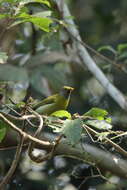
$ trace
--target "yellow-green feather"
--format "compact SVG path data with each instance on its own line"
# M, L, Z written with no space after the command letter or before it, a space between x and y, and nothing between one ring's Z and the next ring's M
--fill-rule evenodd
M64 86L59 93L60 94L57 94L50 96L47 98L33 105L32 108L38 112L38 113L43 114L49 115L54 112L60 110L66 110L70 100L70 95L73 89L72 87Z
M66 99L62 96L61 96L58 94L54 100L54 102L50 103L48 103L37 108L36 111L41 114L45 114L49 115L54 112L60 110L65 110L67 108L69 101L69 99Z

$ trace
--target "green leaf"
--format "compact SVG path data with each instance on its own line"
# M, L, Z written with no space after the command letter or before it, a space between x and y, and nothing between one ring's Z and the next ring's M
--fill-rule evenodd
M15 3L17 1L15 0L1 0L0 3Z
M100 52L104 50L107 50L113 53L114 54L116 54L116 50L110 46L108 45L104 46L103 46L99 48L98 49L99 53Z
M28 76L27 72L25 68L21 68L20 66L20 68L10 65L5 64L1 64L0 67L0 80L5 81L13 81L17 82L21 81L24 82L28 81Z
M5 18L9 16L8 14L0 14L0 19L1 19Z
M96 128L96 129L103 130L108 130L112 129L112 125L108 123L104 120L89 120L85 121L85 124L89 125Z
M22 18L27 19L31 18L31 15L28 14L24 12L20 14L16 17L18 18Z
M106 110L95 107L89 110L89 111L82 115L87 116L89 116L94 118L95 119L102 120L106 119L105 118L108 114L108 112Z
M30 15L26 13L21 13L21 14L16 17L22 20L15 21L12 25L8 26L11 27L16 25L19 24L26 22L31 22L41 29L42 30L46 32L49 32L50 30L50 24L54 22L49 18L45 17L40 17L35 15L37 14L33 15Z
M49 18L44 18L36 17L32 17L30 18L25 21L30 22L31 22L41 29L42 30L46 31L44 32L49 32L50 30L50 25L53 21Z
M31 3L41 3L47 5L49 8L51 6L49 1L47 0L1 0L0 3L22 3L20 4L25 5Z
M50 115L55 117L64 118L71 119L71 115L68 111L64 110L61 110L54 112Z
M104 120L108 123L111 123L112 121L111 117L108 117Z
M20 102L16 104L17 109L18 108L21 108L25 106L25 102Z
M24 5L31 3L41 3L47 5L49 7L51 7L50 2L47 0L23 0L20 2Z
M80 140L81 139L82 125L82 121L80 119L77 119L73 120L66 120L64 123L63 127L62 128L62 132L61 130L62 134L63 134L65 135L69 144L73 145L77 144Z
M1 143L4 138L6 134L7 130L7 124L6 124L2 121L0 119L0 141Z
M117 47L117 51L120 53L126 49L127 49L127 43L123 44L119 44Z
M2 64L6 63L6 62L8 58L7 54L4 52L0 52L0 64Z

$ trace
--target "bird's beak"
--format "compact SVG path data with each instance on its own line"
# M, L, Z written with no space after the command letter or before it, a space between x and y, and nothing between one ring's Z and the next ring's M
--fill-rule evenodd
M69 91L73 91L75 89L72 87L68 86L64 86L63 89L65 89Z
M75 89L72 87L70 87L70 90L73 91Z

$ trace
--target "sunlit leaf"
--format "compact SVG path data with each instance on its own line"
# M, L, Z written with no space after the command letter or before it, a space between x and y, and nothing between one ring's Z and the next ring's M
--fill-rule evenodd
M20 102L15 105L17 106L15 107L20 108L25 106L25 102Z
M31 18L31 15L28 14L24 12L20 14L16 17L19 18L27 19Z
M108 123L111 123L112 121L111 117L108 117L104 120Z
M27 18L26 22L31 22L41 29L42 30L46 31L44 32L49 32L50 31L50 27L49 27L52 22L53 21L49 18L44 18L36 17L32 17L28 19Z
M42 30L46 31L44 32L49 32L50 30L50 25L53 21L49 18L45 17L41 17L34 15L30 15L26 13L22 13L16 17L19 19L20 19L22 20L18 20L11 24L9 27L12 27L19 24L26 22L31 22L41 29Z
M15 0L1 0L0 3L15 3L17 1Z
M95 107L89 110L89 111L84 114L84 116L89 116L96 119L100 120L104 120L105 118L108 114L109 113L105 110L100 108Z
M125 44L119 44L117 47L118 52L120 53L126 49L127 49L127 43L123 43Z
M24 5L31 3L41 3L47 5L49 7L51 7L50 2L47 0L21 0L23 1L20 0L20 2Z
M55 112L54 112L50 115L53 116L61 118L64 118L71 119L71 115L68 111L64 110L60 110Z

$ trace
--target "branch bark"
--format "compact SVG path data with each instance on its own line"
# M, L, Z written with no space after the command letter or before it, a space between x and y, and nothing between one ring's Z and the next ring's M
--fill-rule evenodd
M114 174L127 179L127 161L120 158L108 152L106 152L92 145L85 143L84 143L82 147L80 144L75 147L73 147L67 144L66 140L64 140L59 143L54 152L54 156L59 156L68 157L74 159L80 160L86 163L93 164L91 165L96 165L99 167L103 168L108 171L109 171ZM52 150L54 145L49 145L36 143L35 146L36 148L48 151L50 151ZM46 142L50 141L50 142L54 140L54 138L49 137L49 135L45 137L40 137L41 140L39 141L46 141ZM9 141L7 139L6 142L8 142L8 147L7 145L8 148L10 144L10 138ZM13 140L14 145L16 145L17 142ZM28 145L25 144L25 149L27 149ZM0 143L1 148L2 147L2 143ZM5 143L4 146L5 148ZM12 143L11 146L13 145ZM27 138L26 140L28 140Z
M127 161L123 160L107 151L104 151L96 147L86 143L81 144L77 144L75 147L69 146L67 141L66 139L60 141L55 148L53 152L53 155L56 156L56 155L69 157L89 163L93 165L96 165L109 171L115 174L116 175L126 178L127 178ZM21 137L25 138L25 143L29 141L31 141L35 143L35 147L41 149L48 151L52 151L54 147L55 137L51 138L51 136L43 138L39 137L43 140L40 140L24 132L15 125L1 114L0 115L0 119L1 119L11 127L14 132L17 132L20 136ZM8 142L6 139L6 143L7 141L9 146L10 144L10 138ZM13 139L14 144L18 143L16 142L14 142L14 139ZM1 147L1 142L0 145ZM26 145L25 148L27 147Z
M68 157L74 159L80 160L86 163L93 164L91 165L96 165L99 167L103 168L108 171L109 171L114 174L127 179L127 161L122 159L121 159L113 154L110 153L102 150L96 147L86 143L83 144L83 148L80 144L75 147L69 146L66 140L64 140L59 143L54 152L54 156L59 156ZM36 144L35 147L40 149L47 150L47 147L46 147L42 145ZM51 141L52 139L48 137L47 137L46 141L47 140ZM48 150L49 151L53 150L52 149L51 145L49 150L49 147Z

